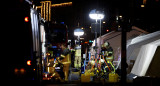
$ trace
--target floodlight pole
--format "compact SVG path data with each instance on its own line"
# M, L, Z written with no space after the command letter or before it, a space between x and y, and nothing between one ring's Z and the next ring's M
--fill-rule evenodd
M105 18L104 17L104 14L99 12L100 11L96 11L96 9L95 9L91 11L89 15L91 19L95 19L96 20L96 24L95 27L96 25L95 30L95 59L97 59L97 53L98 55L97 51L98 47L97 46L97 22L98 24L97 20L100 19L100 45L101 43L101 19ZM97 67L97 64L95 64L95 67ZM101 48L100 47L100 49L101 49ZM96 62L95 61L95 63L96 63Z
M95 57L97 60L97 31L95 30ZM97 64L95 64L96 69L97 68ZM96 25L97 23L98 23L96 18ZM97 29L97 25L96 26L96 28L94 28ZM95 63L96 63L96 62L95 61Z
M100 46L101 44L101 18L100 20ZM101 45L100 47L100 53L101 51Z
M78 36L78 45L80 45L80 36Z

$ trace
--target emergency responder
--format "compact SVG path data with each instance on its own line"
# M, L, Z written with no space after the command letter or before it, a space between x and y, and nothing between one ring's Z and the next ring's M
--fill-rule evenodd
M61 44L61 46L60 46L62 50L62 52L59 58L58 56L57 59L56 59L58 63L54 63L56 64L52 67L54 67L59 63L63 65L64 79L66 81L68 81L69 72L69 68L71 63L71 59L70 50L66 48L66 45L65 44ZM52 75L54 78L54 75L58 77L57 78L61 80L62 82L61 76L60 78L60 74L59 76L56 72ZM55 73L56 73L56 74L55 75Z
M101 46L101 51L100 55L104 56L106 49L106 48L103 43ZM106 73L105 68L105 60L104 62L105 58L104 60L102 56L101 61L101 66L103 67L101 67L104 73L105 71Z
M106 51L106 47L104 45L103 43L101 46L101 53L99 54L104 55L105 51Z
M78 45L76 45L75 52L75 58L74 63L74 67L78 69L81 68L81 47Z
M102 65L103 66L104 72L106 72L106 68L108 68L110 70L110 68L113 68L114 71L115 71L114 66L112 65L112 62L114 58L113 58L113 50L112 47L110 46L109 42L105 42L102 46L102 48L101 48L102 50L101 50L101 54L104 56L105 60L107 61L107 65L104 65L104 64ZM108 65L108 66L107 66Z
M104 45L105 49L106 48L104 53L104 57L106 57L107 63L110 62L112 62L114 58L113 57L113 50L109 43L110 42L105 42Z

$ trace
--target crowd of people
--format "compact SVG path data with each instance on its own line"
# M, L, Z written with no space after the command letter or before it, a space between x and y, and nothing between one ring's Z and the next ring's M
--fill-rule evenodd
M71 63L73 64L73 60L71 60L71 50L67 48L67 45L65 44L61 44L60 47L62 50L61 55L58 57L56 57L56 60L53 66L53 71L54 71L52 75L52 77L53 77L57 80L59 80L63 82L64 81L68 81L69 71L70 71ZM100 72L104 72L105 73L107 71L113 71L114 67L112 64L114 58L113 54L113 50L109 43L108 42L104 42L106 43L102 44L101 49L101 51L98 56L100 56L100 58L92 59L93 60L95 61L93 63L92 63L91 59L90 61L89 63L96 64L100 64L99 63L101 64L98 67L100 68L93 67L96 69L100 71ZM81 56L81 49L78 44L73 51L74 51L74 68L76 68L80 70L82 65L81 64L82 59ZM55 67L59 66L60 66L63 72L63 76L56 71L55 68ZM97 63L95 62L96 59ZM84 66L86 66L85 64Z

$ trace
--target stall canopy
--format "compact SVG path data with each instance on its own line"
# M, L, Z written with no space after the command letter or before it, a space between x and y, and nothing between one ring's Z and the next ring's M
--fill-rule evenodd
M157 32L142 36L143 37L139 37L136 41L134 38L134 43L128 46L127 53L127 57L132 56L133 56L135 57L131 57L127 60L131 60L131 59L135 60L134 66L133 67L131 71L131 73L139 76L156 76L160 77L160 49L160 31L157 31ZM137 55L130 54L133 53Z
M104 35L102 35L102 36L97 38L97 44L98 48L97 53L101 52L100 51L101 44L103 44L105 42L109 42L111 47L113 48L114 56L114 61L119 61L120 63L121 55L121 31L113 31ZM143 35L149 33L137 27L133 26L132 25L132 30L129 32L127 32L127 40L130 40L138 36ZM92 45L91 51L91 55L95 55L95 50L93 48L95 45L95 40ZM122 68L120 66L119 64L119 68Z
M141 46L145 45L146 44L150 43L159 39L160 39L160 31L158 31L156 32L144 35L141 35L132 39L128 40L127 41L127 62L129 66L131 64L130 61L133 60L131 61L136 60L137 57L141 48Z

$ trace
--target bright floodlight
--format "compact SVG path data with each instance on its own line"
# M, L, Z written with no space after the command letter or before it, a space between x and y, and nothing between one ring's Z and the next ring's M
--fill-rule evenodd
M89 14L90 18L93 19L103 19L104 17L104 15L102 14Z
M77 36L81 36L85 33L84 32L82 29L78 28L74 30L74 35Z
M95 8L93 11L92 9L89 15L90 18L93 19L97 19L95 20L99 19L103 19L104 18L104 14L99 11L98 12Z

